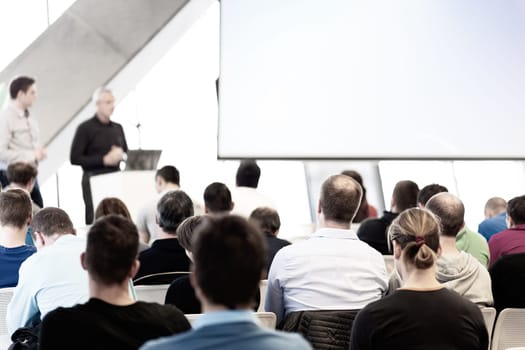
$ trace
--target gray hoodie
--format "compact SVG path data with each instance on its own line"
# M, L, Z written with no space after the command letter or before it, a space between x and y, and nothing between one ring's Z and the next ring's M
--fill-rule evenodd
M488 306L493 305L493 297L491 287L491 280L488 270L475 258L471 255L463 251L456 255L443 255L437 260L436 279L446 287L465 297L474 303L480 306Z

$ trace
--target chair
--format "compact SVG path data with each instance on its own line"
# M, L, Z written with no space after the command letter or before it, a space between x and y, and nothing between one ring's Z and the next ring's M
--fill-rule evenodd
M492 343L491 350L505 350L514 347L525 347L525 309L516 309L510 308L508 309L504 309L499 315L497 319L492 339Z
M134 286L143 285L156 285L169 284L179 277L184 276L189 274L189 272L182 272L178 271L176 272L167 272L152 274L144 276L138 278L133 281Z
M6 319L7 311L7 307L13 295L14 289L16 288L13 287L9 288L4 288L0 289L0 335L8 335L7 324Z
M259 306L257 310L259 312L263 312L266 298L268 282L268 280L261 280L260 283L260 301Z
M167 290L171 284L163 284L161 285L143 285L135 286L134 288L137 302L138 301L151 302L155 302L160 304L164 304Z
M261 325L265 328L271 329L275 329L276 327L276 320L277 322L276 315L272 312L254 312L255 315L259 321ZM185 315L189 322L193 325L194 323L202 314L187 314Z
M392 272L395 266L394 263L394 259L393 255L383 255L383 257L385 264L388 275L389 274Z
M496 318L496 309L491 307L483 307L485 308L481 308L481 310L483 317L487 330L489 338L489 345L490 343L494 325Z

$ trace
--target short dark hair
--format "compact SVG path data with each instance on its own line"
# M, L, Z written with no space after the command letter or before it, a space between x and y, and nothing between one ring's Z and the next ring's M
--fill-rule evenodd
M180 185L180 174L177 168L173 166L169 165L163 167L156 172L155 179L160 176L164 181L178 185Z
M435 195L439 193L446 192L448 192L448 189L444 186L437 184L433 184L427 185L420 190L417 197L417 203L419 203L423 206L425 206L429 199Z
M175 233L178 227L185 219L194 215L193 203L189 196L184 192L179 190L167 192L157 203L157 212L158 224L165 233Z
M433 196L427 201L426 208L436 215L440 219L440 223L442 228L442 236L456 237L464 224L464 219L465 209L461 200L450 193L442 192Z
M214 182L206 187L204 194L204 199L205 205L209 211L217 213L220 212L230 211L232 208L232 199L231 192L225 184L217 182Z
M9 164L7 171L7 177L9 182L12 183L27 185L29 182L37 177L38 172L36 167L28 163L20 162Z
M128 209L124 202L118 198L112 197L106 197L99 203L95 211L95 219L99 219L101 217L109 215L119 215L131 220L132 219Z
M512 220L515 225L525 224L525 195L522 196L514 197L507 203L507 213Z
M5 192L0 192L0 224L3 226L12 226L18 228L22 228L27 225L32 215L32 206L30 196L26 191L19 189L13 189Z
M26 76L22 76L15 78L10 84L9 88L11 100L12 99L16 99L20 91L26 93L30 87L34 84L35 84L35 79Z
M257 227L264 233L268 235L274 235L279 230L281 225L280 218L278 212L274 209L267 207L258 207L250 213L249 221L253 223Z
M359 208L362 197L362 189L358 182L346 175L334 175L325 180L323 184L322 184L319 202L325 218L329 220L350 225L351 222Z
M257 188L261 173L260 169L255 160L251 159L246 159L241 161L236 174L236 185L246 187Z
M33 232L38 232L46 236L51 236L55 234L72 234L74 231L74 226L68 214L63 210L59 208L51 207L47 207L40 210L34 215L31 225Z
M418 186L415 182L408 180L404 180L397 183L394 188L392 198L399 213L407 209L412 208L417 206L417 201L419 190Z
M192 242L194 237L195 229L204 221L204 217L200 215L196 215L185 219L179 226L176 231L176 234L180 245L187 251L192 252Z
M247 304L253 301L259 288L259 284L263 271L266 267L266 241L260 232L245 219L238 216L233 215L214 218L208 216L204 223L197 228L193 246L194 270L197 283L205 297L215 303L233 309L240 305Z
M85 255L85 262L90 276L97 282L107 285L119 284L126 280L132 266L138 255L139 237L137 229L131 220L117 215L109 215L101 218L94 223L89 230L87 237L87 243Z

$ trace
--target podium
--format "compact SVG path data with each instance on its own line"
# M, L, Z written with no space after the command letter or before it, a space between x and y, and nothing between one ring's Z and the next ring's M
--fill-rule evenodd
M102 199L109 197L116 197L122 200L128 208L133 220L135 220L140 209L145 205L156 199L158 195L155 189L155 170L139 170L135 171L121 171L93 176L90 179L94 211Z

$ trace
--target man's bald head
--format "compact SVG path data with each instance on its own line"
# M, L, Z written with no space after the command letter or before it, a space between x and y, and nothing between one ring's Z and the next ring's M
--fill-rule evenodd
M350 177L345 175L334 175L325 180L321 188L321 193L319 203L322 214L323 213L325 220L333 221L342 224L350 224L359 208L363 192L361 186L354 180Z
M484 210L485 217L488 218L499 215L501 213L506 211L507 204L505 200L503 198L499 197L492 197L486 202Z
M441 219L442 231L442 235L451 237L455 237L463 227L465 210L463 203L459 198L450 193L444 192L435 195L429 199L425 207Z

